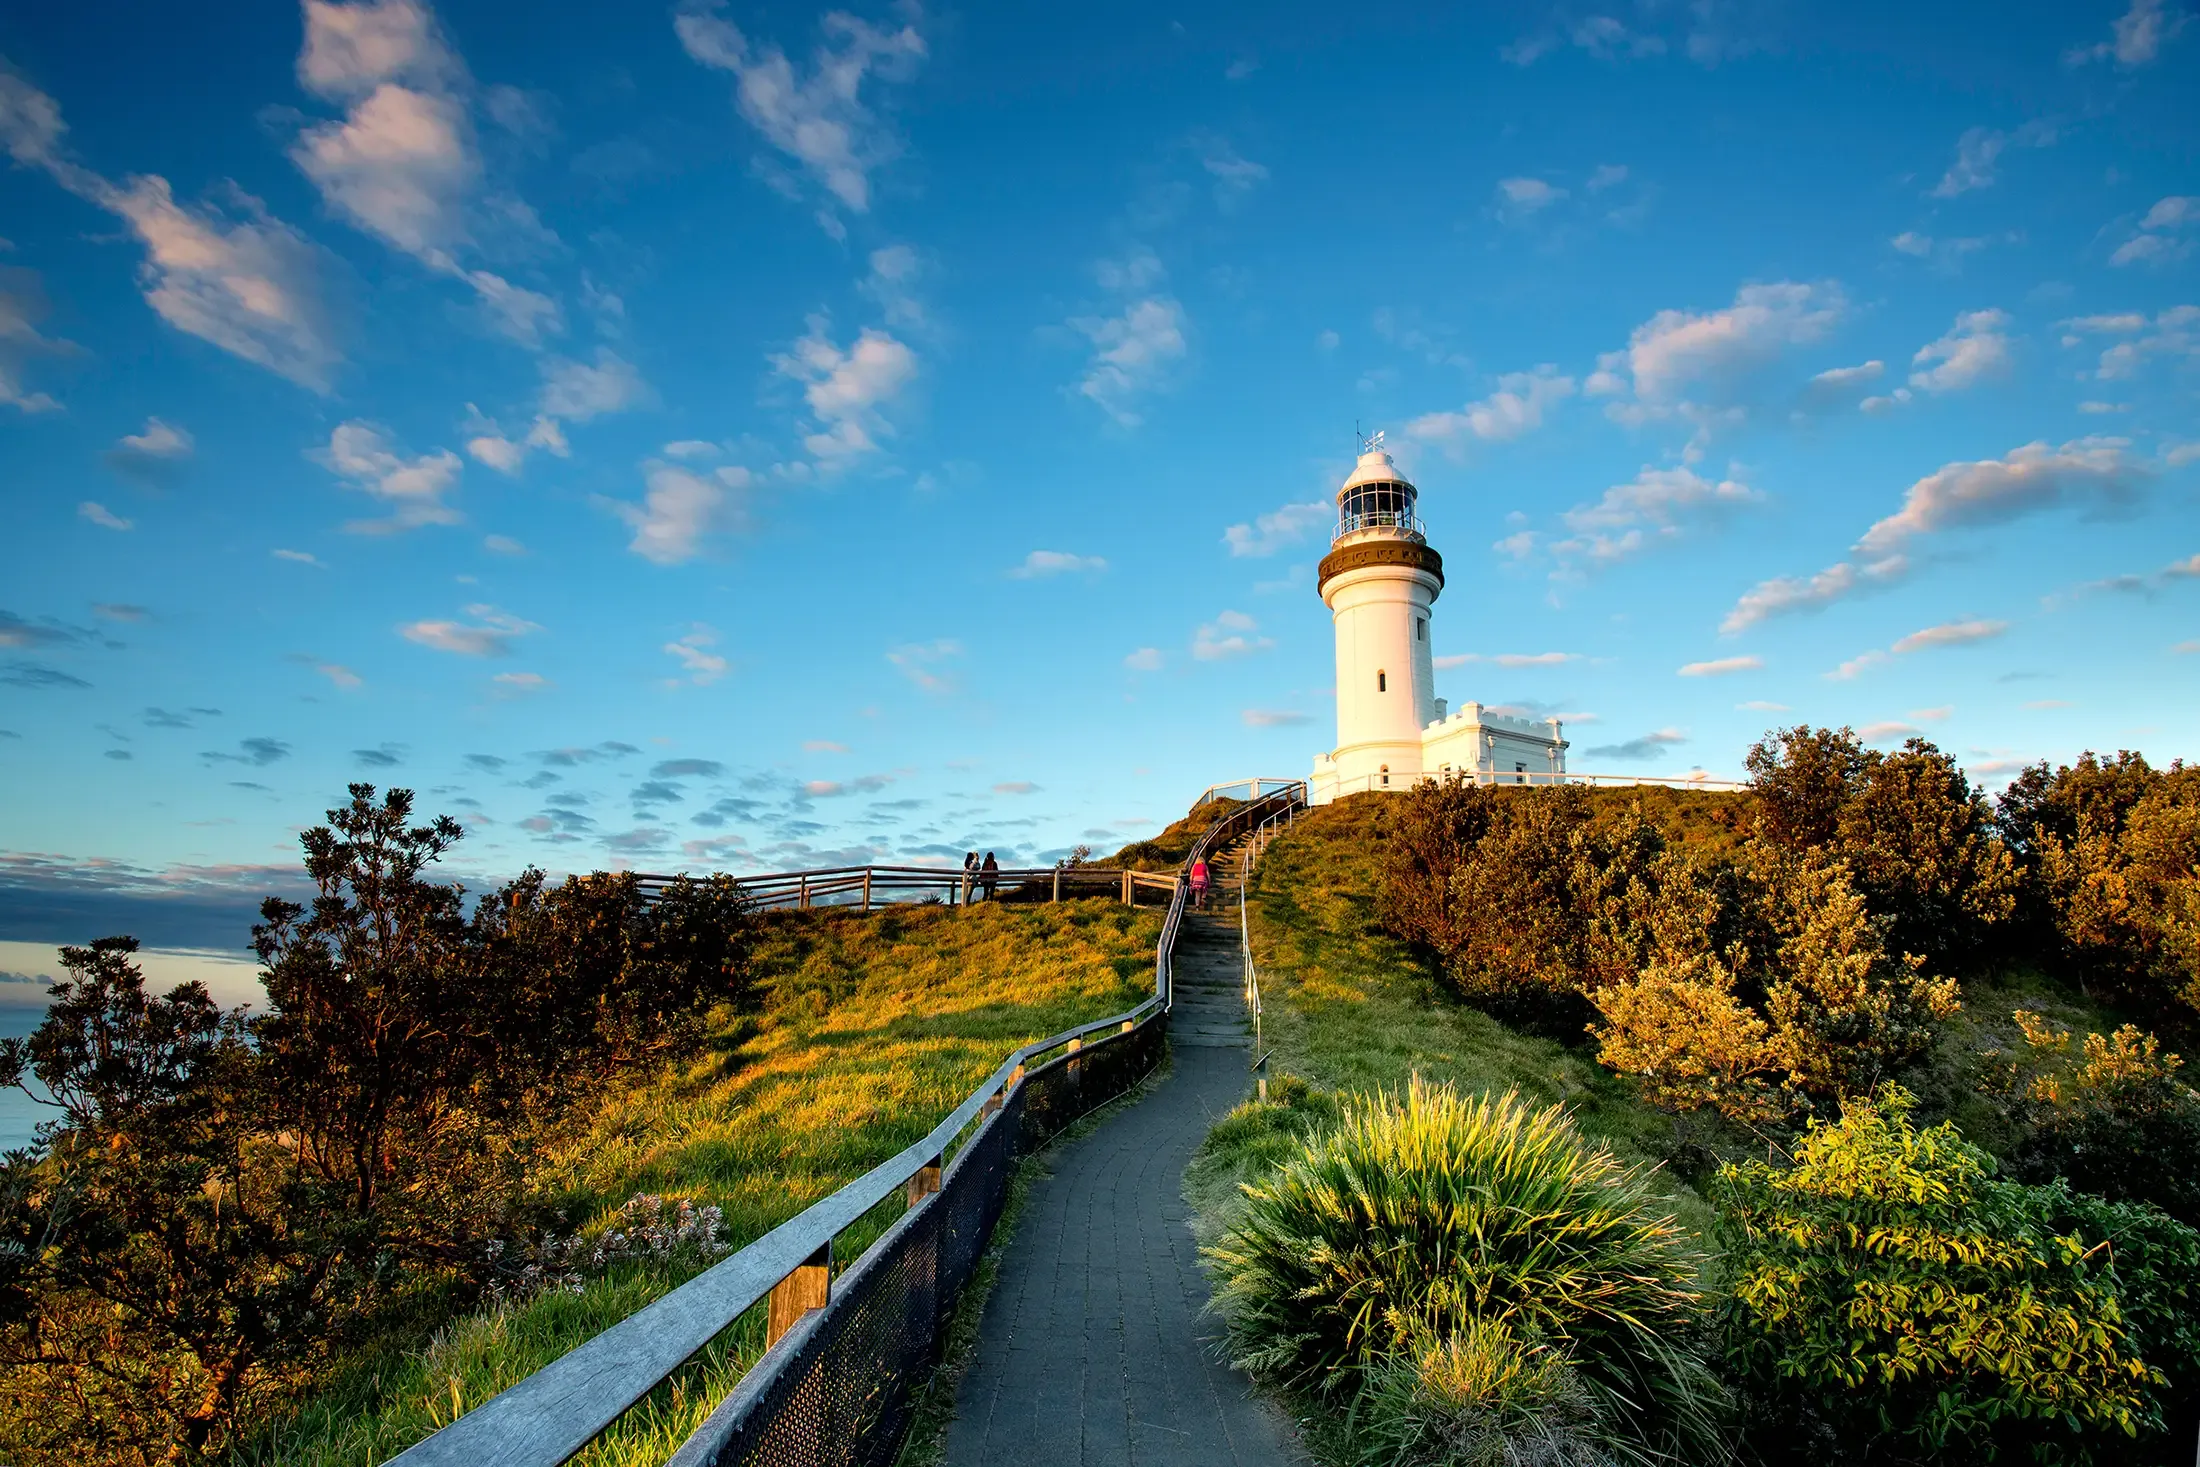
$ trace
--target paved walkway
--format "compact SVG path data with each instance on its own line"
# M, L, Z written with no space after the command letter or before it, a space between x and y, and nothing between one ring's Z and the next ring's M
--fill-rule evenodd
M1241 1021L1233 1033L1225 1000L1237 994L1235 903L1228 924L1211 917L1190 924L1177 956L1178 1002L1172 1017L1173 1073L1085 1137L1047 1154L1051 1174L1034 1182L983 1315L976 1354L960 1388L945 1448L949 1467L1038 1463L1045 1467L1265 1467L1306 1462L1289 1423L1222 1362L1220 1319L1201 1313L1209 1295L1181 1191L1183 1172L1213 1121L1242 1100L1250 1087Z

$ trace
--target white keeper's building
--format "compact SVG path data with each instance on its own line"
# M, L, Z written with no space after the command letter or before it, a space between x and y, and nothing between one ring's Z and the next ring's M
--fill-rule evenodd
M1337 746L1316 758L1309 784L1310 803L1319 804L1362 790L1408 788L1424 778L1460 774L1485 782L1547 782L1564 771L1566 743L1559 719L1536 721L1500 716L1471 701L1454 714L1434 693L1431 617L1444 583L1441 556L1429 546L1416 511L1418 491L1397 469L1377 435L1337 494L1338 520L1330 552L1319 565L1318 591L1333 614L1336 640Z

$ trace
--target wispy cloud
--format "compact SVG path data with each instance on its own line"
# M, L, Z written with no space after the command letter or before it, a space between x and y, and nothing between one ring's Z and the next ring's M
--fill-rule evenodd
M1202 661L1226 660L1253 654L1274 647L1273 639L1258 634L1258 623L1252 616L1232 610L1224 610L1212 622L1201 625L1195 633L1191 647L1192 657Z
M471 657L498 657L510 655L514 639L542 630L539 625L505 613L490 605L474 604L465 608L466 615L474 619L470 624L449 620L424 620L400 626L399 633L407 640L435 650Z
M1646 762L1662 758L1668 749L1688 741L1686 735L1677 729L1665 728L1623 742L1586 748L1583 752L1585 757L1607 759L1622 762Z
M1893 657L1908 655L1920 651L1969 645L1998 638L2007 632L2010 623L2001 620L1971 619L1927 627L1899 638L1888 649L1867 651L1841 664L1825 676L1830 680L1847 681L1886 663Z
M824 37L805 75L776 45L755 43L722 15L717 0L691 0L674 15L674 28L685 52L701 65L730 73L736 82L736 109L771 145L822 186L836 204L858 215L870 211L873 173L902 153L897 133L864 101L865 83L893 83L909 79L928 51L914 20L896 30L877 28L843 11L827 12L822 22ZM829 232L840 233L839 221L823 211Z
M88 522L106 529L117 531L131 531L134 527L134 520L115 514L100 502L87 500L78 505L78 515Z
M141 483L163 484L173 480L192 455L194 442L190 432L156 417L149 417L141 432L124 436L102 455L103 462L118 475Z
M962 656L964 649L958 641L951 639L937 639L931 642L906 644L890 650L885 659L911 681L926 692L938 694L954 691L958 685L957 679L947 665Z
M682 674L666 680L667 686L677 687L683 684L701 686L713 683L725 674L730 664L724 656L709 650L717 644L717 634L713 628L697 622L684 636L665 644L662 650L681 664Z
M1684 677L1717 677L1758 670L1764 666L1762 658L1753 655L1732 657L1694 662L1683 665L1677 671L1677 675Z
M2127 69L2143 66L2156 60L2163 45L2183 28L2189 18L2184 13L2171 11L2165 0L2132 0L2130 7L2112 24L2110 38L2095 44L2075 48L2065 53L2065 64L2077 66L2106 60Z
M1028 554L1022 563L1007 573L1013 579L1034 579L1074 573L1096 574L1108 569L1108 562L1102 557L1047 550L1034 550Z
M1233 557L1263 557L1271 555L1289 545L1299 543L1312 531L1330 526L1335 516L1334 507L1325 500L1286 504L1273 511L1256 516L1255 521L1227 526L1222 537Z
M627 548L658 565L680 564L701 555L708 536L746 523L746 498L755 481L749 469L727 464L704 474L671 464L652 464L645 471L646 492L640 505L610 500L611 508L634 531Z
M1468 439L1490 442L1510 441L1542 427L1548 411L1576 391L1576 381L1546 363L1529 372L1508 373L1500 377L1495 392L1456 411L1426 414L1409 422L1406 431L1411 437L1441 443L1456 450Z
M803 437L804 448L823 468L837 467L878 450L877 438L892 435L887 409L916 378L919 366L915 351L883 329L866 328L844 349L830 340L830 322L823 315L809 318L808 331L788 352L772 358L779 374L804 386L804 397L817 425Z
M1246 709L1241 712L1241 720L1246 726L1256 728L1295 727L1306 725L1312 721L1311 715L1302 712L1283 710Z
M354 487L390 505L388 518L348 522L345 529L358 533L385 533L428 525L449 525L461 520L458 511L444 502L444 497L456 484L462 471L462 461L449 449L408 457L392 448L385 429L356 419L337 426L325 448L314 450L311 456Z
M2051 146L2057 139L2057 130L2053 124L2035 120L2007 132L1985 127L1974 127L1964 132L1958 140L1955 158L1931 192L1935 198L1950 198L1990 186L1996 181L1998 165L2004 153L2011 147L2036 148Z

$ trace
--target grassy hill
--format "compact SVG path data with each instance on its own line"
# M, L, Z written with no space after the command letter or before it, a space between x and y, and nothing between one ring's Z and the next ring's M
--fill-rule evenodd
M769 998L763 1018L717 1019L700 1054L603 1101L545 1153L536 1185L557 1198L572 1230L598 1232L629 1197L650 1192L723 1208L728 1243L743 1245L921 1137L1015 1046L1133 1005L1149 991L1160 913L1089 899L1047 906L902 907L869 916L841 911L781 912L763 917L757 970ZM388 1343L364 1351L291 1417L236 1454L238 1463L371 1467L677 1285L698 1263L619 1264L575 1293L555 1292L456 1318L419 1346L437 1304L424 1298L414 1319L391 1325ZM575 1461L594 1467L662 1462L762 1349L760 1310L754 1312ZM850 1261L899 1214L894 1198L842 1239L839 1256Z
M1215 1128L1187 1183L1204 1238L1219 1232L1234 1214L1238 1183L1264 1172L1287 1154L1302 1131L1330 1114L1331 1093L1401 1088L1415 1074L1472 1092L1516 1090L1534 1103L1563 1102L1589 1136L1609 1143L1621 1159L1652 1164L1665 1160L1675 1141L1674 1122L1636 1100L1627 1084L1597 1064L1593 1046L1527 1035L1449 997L1415 953L1380 929L1374 910L1394 805L1386 796L1363 794L1311 811L1268 848L1247 898L1251 938L1264 1001L1263 1043L1270 1050L1271 1090L1285 1105L1240 1111ZM1664 799L1648 810L1703 839L1721 838L1720 802L1736 797L1656 790ZM1660 1177L1676 1215L1695 1232L1709 1225L1709 1209L1693 1188L1668 1172Z

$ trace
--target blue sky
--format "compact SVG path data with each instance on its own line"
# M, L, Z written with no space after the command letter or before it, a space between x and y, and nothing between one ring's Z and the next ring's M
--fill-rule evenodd
M1311 580L1357 428L1382 429L1415 478L1449 581L1435 620L1441 694L1566 716L1577 770L1736 774L1748 743L1775 723L1852 723L1881 745L1922 730L1992 783L2026 759L2133 746L2162 761L2200 751L2200 26L2174 4L1819 6L1760 4L887 8L383 3L104 12L17 6L0 23L0 426L0 940L47 944L127 929L165 948L239 948L256 898L294 878L296 835L354 779L410 786L470 827L452 869L482 883L526 867L752 870L993 851L1020 862L1149 834L1213 780L1304 771L1332 733L1330 627Z

